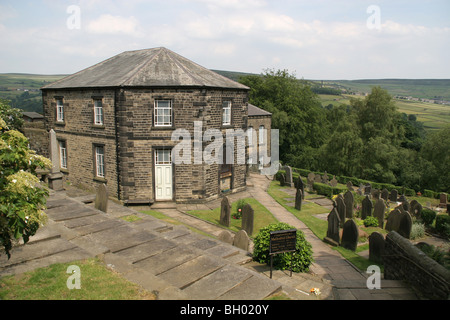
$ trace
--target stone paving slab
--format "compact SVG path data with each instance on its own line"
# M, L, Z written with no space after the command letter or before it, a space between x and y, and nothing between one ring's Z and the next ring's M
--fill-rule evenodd
M281 286L273 281L269 281L269 279L265 277L260 277L253 275L252 276L226 292L218 297L218 299L223 300L260 300L265 298L276 292L281 290Z
M211 297L219 297L242 282L251 277L251 275L243 270L231 265L227 265L222 268L206 276L184 289L185 293L194 300L200 300L211 299Z
M116 253L119 256L125 258L133 264L141 261L165 251L175 248L178 245L173 241L161 238L155 238L155 240L151 241L129 248L128 248Z

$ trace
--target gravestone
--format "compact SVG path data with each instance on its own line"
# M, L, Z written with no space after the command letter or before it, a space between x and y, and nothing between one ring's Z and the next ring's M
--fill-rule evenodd
M349 180L346 185L348 190L351 191L353 191L353 183Z
M320 175L318 174L316 174L314 180L315 181L313 182L322 183L322 179Z
M373 205L368 195L366 195L362 202L361 217L362 220L366 219L367 216L372 216L372 209Z
M52 163L52 167L51 167L49 176L48 177L48 183L50 188L56 191L60 191L63 190L63 176L60 170L60 153L59 146L55 132L52 128L49 132L49 145L50 159Z
M344 200L346 211L346 215L345 213L346 218L353 218L353 209L354 197L352 192L351 191L347 191L344 195Z
M395 231L404 237L409 239L412 227L412 220L411 216L408 212L404 210L402 206L400 205L393 210L389 215L386 225L386 230L391 231Z
M330 182L330 184L332 187L336 187L338 183L337 179L336 179L334 175L333 178Z
M381 198L385 200L386 202L389 198L389 191L387 189L383 189L381 192Z
M411 215L412 216L417 217L415 218L420 218L421 216L422 206L417 200L413 199L410 203L409 212Z
M246 204L243 209L242 212L242 229L246 231L248 235L252 235L253 231L254 223L254 211L250 205Z
M339 194L335 201L336 203L336 209L340 219L341 228L342 227L345 221L346 212L346 208L344 200L341 194Z
M371 194L373 199L379 199L380 197L380 190L376 189L372 189Z
M339 228L340 230L340 219L337 211L336 208L333 208L327 218L328 224L327 232L325 240L326 242L336 246L338 246L340 241Z
M409 212L410 210L410 202L409 204L408 200L405 199L402 203L402 208L403 206L404 210Z
M369 260L370 260L377 263L381 263L383 262L383 258L382 257L384 254L385 245L385 241L384 237L381 233L377 232L373 232L369 237Z
M403 194L401 195L400 195L397 201L402 203L406 201L407 200L404 194Z
M392 189L390 194L389 196L389 200L393 202L396 202L398 197L398 191L396 189Z
M228 197L224 196L221 202L220 220L219 223L224 226L228 227L230 226L231 206Z
M224 230L217 236L220 241L230 244L233 244L233 236L230 231Z
M284 173L281 173L280 176L280 186L285 186L286 181L286 177Z
M440 196L440 200L439 207L445 208L447 204L447 194L443 193L441 193Z
M296 178L295 184L295 188L298 189L300 189L302 193L302 198L303 200L305 196L304 193L304 185L303 181L299 175L297 180Z
M297 189L295 199L295 209L300 210L301 210L302 202L302 193L301 189Z
M346 221L343 227L343 230L341 242L341 246L347 249L354 251L356 250L359 235L359 231L357 226L353 219L352 221L352 219Z
M383 199L377 199L374 206L373 216L378 219L378 227L383 228L384 224L384 216L386 207Z
M95 200L95 209L105 212L107 212L108 204L108 193L105 184L101 184L97 189Z
M286 173L285 180L285 184L283 185L291 187L293 186L292 169L290 166L285 166L284 169Z
M314 181L315 177L315 174L312 172L310 172L307 177L307 184L310 191L313 190Z
M364 187L364 195L370 195L372 191L372 187L370 183L367 183Z
M237 232L235 236L234 235L233 245L243 250L249 251L250 239L246 231L244 230L239 230L241 231Z
M326 171L322 177L322 183L327 184L328 184L329 180L329 178L327 173Z

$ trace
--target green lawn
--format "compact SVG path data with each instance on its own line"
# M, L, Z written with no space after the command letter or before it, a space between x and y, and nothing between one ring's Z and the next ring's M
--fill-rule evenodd
M4 277L0 278L0 300L152 300L157 299L155 295L128 281L117 273L106 268L100 260L93 258L85 260L53 265L22 274ZM80 269L80 289L68 289L67 282L71 274L67 273L67 270L70 265L77 265Z
M251 206L254 211L254 227L253 234L248 236L254 236L258 233L261 228L273 223L277 223L278 222L269 210L268 210L256 200L252 198L244 198L245 202L251 205ZM199 218L213 223L219 225L220 217L220 207L213 210L198 210L188 211L188 213L195 216ZM232 231L237 232L241 230L242 220L238 219L230 218L230 225L229 229ZM232 203L231 214L235 213L237 210L237 201Z

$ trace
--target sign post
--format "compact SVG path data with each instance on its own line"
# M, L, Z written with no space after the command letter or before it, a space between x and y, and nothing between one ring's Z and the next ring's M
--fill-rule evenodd
M273 255L286 252L292 252L296 251L296 235L297 229L291 229L287 230L274 231L270 232L270 243L269 247L270 263L270 278L272 278ZM292 268L291 269L291 275L292 277Z

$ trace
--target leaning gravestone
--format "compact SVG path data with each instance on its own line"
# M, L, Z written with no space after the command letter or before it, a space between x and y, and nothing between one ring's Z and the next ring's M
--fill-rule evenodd
M384 216L386 207L385 204L384 200L380 199L377 199L374 206L373 216L378 219L378 227L383 228L384 224Z
M108 193L105 184L101 184L98 188L96 193L95 202L95 209L97 209L104 212L107 212L108 204Z
M295 209L300 210L301 210L302 202L302 193L301 189L297 189L295 199Z
M229 227L230 225L231 207L231 203L230 205L228 197L224 196L221 202L220 220L219 223L224 226Z
M327 218L328 223L328 227L326 236L324 240L325 241L333 245L338 246L340 241L339 228L340 230L340 219L338 214L336 208L333 208Z
M234 235L233 245L243 250L249 251L250 238L245 230L239 230L241 231L237 232L235 236Z
M384 237L381 233L377 232L373 232L369 237L369 260L370 260L377 263L382 263L383 261L382 255L383 256L384 255L385 241Z
M302 193L302 198L303 200L305 196L304 193L304 185L303 181L299 175L297 180L296 178L295 184L295 188L298 189L300 189Z
M346 211L346 215L345 213L346 218L353 218L353 207L354 197L352 192L351 191L347 191L344 195L344 200Z
M395 231L397 232L399 227L402 216L402 214L398 206L394 210L389 213L386 224L385 229L388 231Z
M350 219L345 222L343 229L341 244L341 246L347 249L354 251L356 250L359 234L358 228L356 224L353 219Z
M341 194L339 194L335 201L336 201L336 209L338 213L340 220L341 227L342 227L345 221L346 213L346 206L343 198Z
M248 204L246 204L243 209L242 216L242 229L246 231L248 235L252 235L253 231L254 221L254 211L250 205Z
M417 218L421 218L422 206L417 200L413 200L410 202L410 206L409 211L412 217L413 216Z
M398 193L399 192L395 189L392 189L390 194L389 199L390 201L395 202L397 201Z
M366 196L362 201L361 218L362 220L366 219L367 216L372 216L372 209L373 205L371 200L369 198L367 194Z

